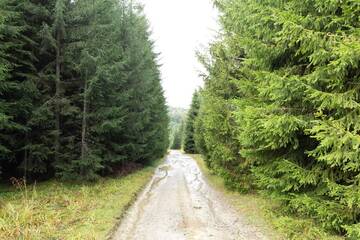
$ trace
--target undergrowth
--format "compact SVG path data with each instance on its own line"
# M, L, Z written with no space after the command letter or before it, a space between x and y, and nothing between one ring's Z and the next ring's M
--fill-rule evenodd
M157 164L152 164L155 166L150 166L136 172L120 178L107 178L91 184L67 183L53 180L36 185L31 185L27 186L24 181L13 179L14 187L0 187L0 239L5 240L22 239L26 240L38 239L36 240L49 239L85 239L89 240L94 239L106 239L109 232L117 222L129 205L135 198L137 194L149 180L153 173L154 168Z

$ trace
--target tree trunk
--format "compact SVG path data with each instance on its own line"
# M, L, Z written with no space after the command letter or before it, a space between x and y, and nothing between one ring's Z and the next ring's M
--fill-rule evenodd
M88 108L87 89L87 79L86 81L87 76L86 75L84 86L84 91L83 104L83 108L82 127L82 131L81 150L81 160L85 160L85 159L87 152L86 134L87 126L87 114Z
M56 38L57 42L56 55L56 78L55 107L55 126L56 130L55 139L55 162L57 163L59 159L60 143L60 80L60 70L61 72L60 66L61 62L60 57L61 45L60 32L58 32Z

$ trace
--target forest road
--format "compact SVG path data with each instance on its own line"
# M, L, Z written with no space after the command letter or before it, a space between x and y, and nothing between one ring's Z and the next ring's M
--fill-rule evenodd
M212 188L206 181L197 164L192 158L177 151L171 151L166 160L156 171L155 175L125 216L113 237L114 240L188 240L197 239L201 240L216 239L216 240L241 239L248 240L269 239L255 227L251 225L233 209L228 205L221 193Z

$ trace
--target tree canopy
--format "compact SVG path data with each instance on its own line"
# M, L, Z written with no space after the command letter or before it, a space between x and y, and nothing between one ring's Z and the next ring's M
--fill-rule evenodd
M204 89L201 94L201 106L195 126L196 143L206 158L207 164L224 177L228 186L244 191L259 189L282 201L284 208L293 213L313 218L326 229L346 234L355 239L360 238L359 223L360 216L359 187L360 162L359 157L359 131L360 101L359 96L360 64L360 6L357 1L292 0L288 1L273 0L267 1L233 0L217 0L216 4L220 10L222 30L221 35L200 58L207 70Z
M161 157L169 146L167 109L160 81L159 67L150 36L148 23L139 6L130 1L104 0L79 0L75 1L63 0L34 1L30 0L3 0L0 4L0 159L1 178L25 176L30 179L44 179L55 176L70 179L94 180L101 175L111 174L126 164L131 162L143 164Z

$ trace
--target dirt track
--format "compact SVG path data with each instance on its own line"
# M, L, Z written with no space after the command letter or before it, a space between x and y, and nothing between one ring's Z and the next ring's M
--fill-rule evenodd
M208 185L195 161L191 158L177 151L172 151L167 158L164 164L158 168L153 178L126 215L114 236L114 240L136 239L137 240L150 240L207 239L217 239L221 240L232 239L242 239L246 240L259 239L269 239L254 227L246 223L247 221L243 218L230 207L223 198L221 194Z

